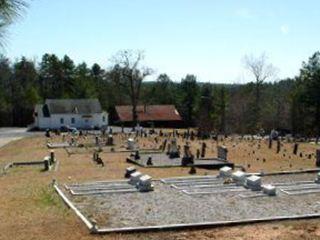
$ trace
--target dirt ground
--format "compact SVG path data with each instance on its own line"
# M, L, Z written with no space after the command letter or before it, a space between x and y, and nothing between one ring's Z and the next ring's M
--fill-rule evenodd
M320 239L320 220L300 221L290 221L219 228L198 230L188 230L132 234L114 234L99 236L91 235L85 226L72 211L68 209L54 191L51 185L53 178L60 183L69 183L113 179L122 179L126 167L130 166L125 160L129 153L101 153L100 155L105 164L104 168L96 165L92 160L92 154L77 154L69 156L64 149L56 149L55 153L59 163L57 169L49 172L42 171L42 167L21 167L10 169L6 175L0 176L0 239L75 239L79 240L86 239ZM276 142L274 142L272 150L268 148L268 142L229 140L219 143L226 145L229 151L228 158L236 164L244 166L250 172L265 171L265 172L285 170L306 169L315 167L315 152L317 146L305 143L299 145L298 155L292 155L293 143L283 143L280 153L276 154ZM12 142L0 149L0 169L7 163L14 161L21 161L42 160L44 156L48 155L49 151L46 147L46 137L29 137ZM142 172L150 175L154 178L159 178L188 175L190 168L149 169L136 167ZM207 141L207 156L216 156L216 142ZM214 170L197 169L197 175L215 174ZM152 141L141 139L140 146L151 147L155 145ZM191 143L193 153L201 146L201 141L195 141ZM116 138L116 144L121 145L121 138ZM51 141L61 141L61 137L57 137ZM179 140L179 144L183 144L183 140Z

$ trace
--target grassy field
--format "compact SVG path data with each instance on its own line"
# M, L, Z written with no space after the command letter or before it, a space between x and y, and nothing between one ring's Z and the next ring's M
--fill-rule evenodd
M0 239L75 239L79 240L86 239L320 239L320 220L304 221L290 221L275 223L240 226L201 230L191 230L133 234L115 234L100 236L90 235L84 224L77 218L75 214L66 207L54 192L51 185L53 178L60 183L66 183L99 180L116 179L122 179L126 167L130 166L125 160L129 153L100 153L101 157L105 163L104 169L92 162L92 154L77 154L69 156L64 149L56 149L55 153L59 163L57 171L43 172L41 167L20 167L12 169L5 175L0 177ZM229 150L229 159L235 163L246 167L251 172L263 171L267 172L285 170L315 168L315 152L316 146L311 144L300 144L297 156L292 154L293 144L284 142L280 153L276 154L276 143L273 144L273 148L269 149L266 142L250 141L233 141L229 139L223 143ZM14 161L42 160L49 152L46 146L46 139L42 137L33 137L15 141L0 149L0 164L1 168L7 163ZM150 169L139 169L155 178L157 178L188 175L189 168ZM207 141L207 156L216 156L216 142ZM147 139L140 139L140 146L151 147L155 144ZM214 174L213 170L197 169L197 175ZM191 143L193 153L201 146L201 142L195 141ZM121 142L120 137L115 139L120 148ZM61 141L60 137L56 137L51 141ZM179 144L183 144L183 140L179 140Z

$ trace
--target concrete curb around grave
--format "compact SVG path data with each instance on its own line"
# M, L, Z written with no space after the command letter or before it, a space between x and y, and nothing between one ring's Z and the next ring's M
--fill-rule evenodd
M217 167L212 164L213 165L208 164L211 168L200 165L195 164L185 165L187 166L179 165L151 165L149 166L139 162L139 161L134 160L129 157L127 157L126 160L126 162L131 164L136 165L143 168L189 168L193 166L199 168L211 169L215 169L217 170L222 166ZM235 164L231 162L221 161L221 163L226 165L224 166L229 166L233 168L244 168L240 165L235 165ZM207 160L205 159L200 159L203 160ZM220 161L221 160L218 160L216 161Z
M4 168L2 170L2 174L1 172L0 176L2 176L6 174L7 174L8 170L13 167L16 166L30 166L39 165L43 165L45 164L45 160L41 161L36 161L20 162L13 162L6 164ZM54 164L51 165L55 165L55 172L57 168L57 164L60 162L57 160L55 160ZM49 171L51 170L49 167Z
M96 224L91 222L85 217L59 188L56 182L54 185L53 185L56 191L66 204L70 208L74 211L78 217L82 220L89 229L90 233L95 234L122 233L138 232L159 231L166 231L184 229L192 229L211 228L231 226L239 225L243 225L253 223L272 222L276 221L295 220L309 219L320 218L320 213L309 214L295 215L288 215L272 217L258 218L251 218L243 220L219 221L214 222L192 223L174 224L151 226L125 227L105 228L103 227L99 228ZM276 172L265 174L268 175L275 175L307 173L319 172L320 169L312 169L293 171ZM195 176L190 178L196 178Z
M141 232L156 231L168 231L172 230L191 229L197 229L212 228L232 226L240 225L244 225L252 223L257 223L270 222L279 221L294 220L311 219L320 218L320 214L318 213L316 214L299 215L285 216L281 216L270 218L252 219L240 220L230 221L208 222L200 223L178 224L163 225L155 226L135 227L113 228L98 228L92 233L96 234L119 233Z
M54 183L53 186L55 190L65 203L69 208L73 210L76 214L84 223L90 231L92 234L95 230L95 228L93 224L78 210L75 206L66 196L58 186L57 183Z

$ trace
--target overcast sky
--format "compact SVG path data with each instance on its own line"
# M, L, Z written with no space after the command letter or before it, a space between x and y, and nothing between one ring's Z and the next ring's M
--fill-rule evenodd
M11 27L5 51L5 55L13 59L23 56L40 60L43 53L54 53L61 57L66 54L78 63L85 61L90 65L96 62L105 68L111 64L109 60L120 49L140 49L145 51L145 64L155 69L154 79L159 73L167 73L173 80L178 81L187 74L195 74L199 81L234 83L243 83L253 80L245 72L242 59L245 54L259 55L264 52L268 55L269 61L279 68L278 78L294 77L298 72L303 60L307 60L310 55L320 49L320 1L316 0L267 0L254 0L248 1L230 0L75 0L33 0L24 17Z

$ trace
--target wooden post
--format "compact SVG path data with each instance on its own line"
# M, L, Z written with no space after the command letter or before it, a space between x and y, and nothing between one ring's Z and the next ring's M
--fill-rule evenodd
M279 139L277 141L277 153L279 153L281 148L281 143Z
M55 161L55 154L53 150L51 150L50 153L50 164L53 164Z
M201 152L201 158L204 158L206 154L206 143L204 142L202 143Z
M162 146L162 151L164 152L166 148L167 143L167 139L165 139Z
M197 159L201 158L200 157L200 150L198 148L196 154Z
M50 169L50 160L49 159L45 159L44 162L44 169L45 171L49 171Z
M294 145L293 154L296 155L297 155L298 149L298 145L299 147L298 143L295 143Z
M269 146L268 146L270 150L272 147L272 142L273 142L271 137L269 137Z

